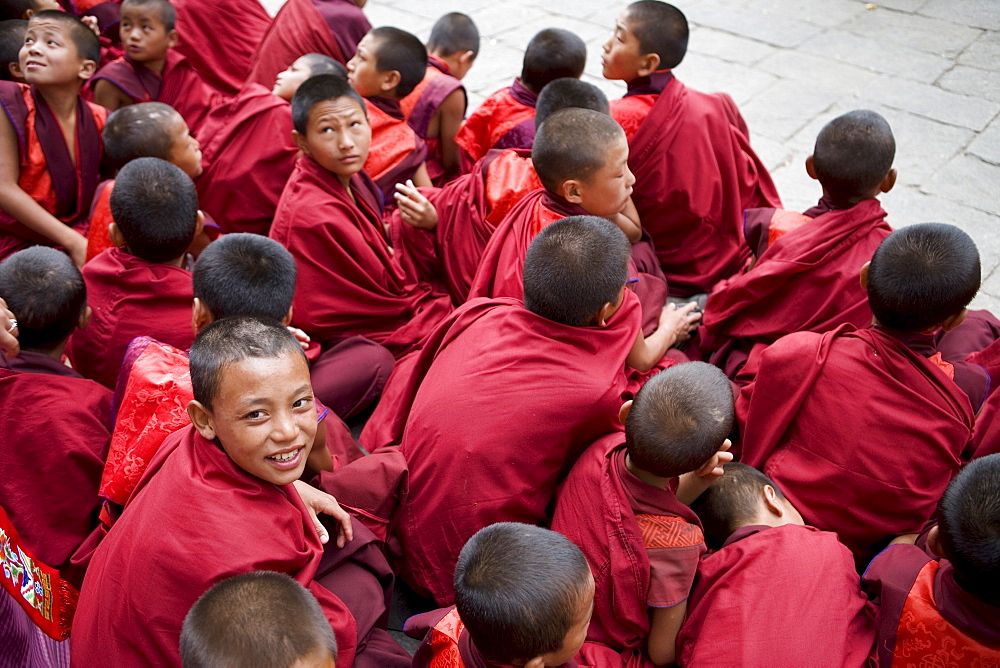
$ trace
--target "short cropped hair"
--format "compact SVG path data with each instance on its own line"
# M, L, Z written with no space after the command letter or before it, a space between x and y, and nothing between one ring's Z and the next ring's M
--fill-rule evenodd
M24 43L25 34L27 29L28 21L19 19L0 20L0 80L12 80L13 76L9 68L10 63L18 64L19 60L19 52Z
M478 54L480 47L480 35L476 25L470 17L465 14L457 12L451 12L440 17L432 28L426 50L447 56L466 51L471 51L474 59Z
M938 512L940 539L944 556L954 565L957 582L966 590L993 605L1000 605L1000 453L973 460L952 480L939 504Z
M560 110L568 108L581 108L588 109L605 114L610 114L609 102L603 92L592 84L570 77L564 77L553 81L546 85L539 95L536 103L535 124L537 129L552 114Z
M312 76L301 84L292 99L292 112L294 129L300 134L305 135L307 131L309 116L314 106L322 102L346 97L355 101L367 116L365 101L351 86L345 78L332 74L322 74L317 76Z
M129 252L149 262L165 262L181 257L192 242L197 231L198 201L195 187L191 179L177 166L158 158L139 158L126 164L117 175L110 198L110 208L115 223L125 239Z
M301 57L308 68L310 77L326 74L337 75L347 80L347 71L345 66L341 63L326 55L318 53L309 53Z
M0 263L0 295L17 318L20 344L25 349L51 350L67 339L77 326L80 317L86 306L86 287L80 272L67 255L50 247L34 246L14 253Z
M660 57L659 69L672 69L679 65L686 54L689 36L689 28L687 20L683 12L673 5L657 0L640 0L629 5L626 10L630 30L635 36L639 44L640 55L655 53Z
M615 303L628 277L628 264L632 248L623 232L608 220L593 216L572 216L555 222L541 231L532 242L528 250L523 268L524 302L527 309L549 320L574 327L587 326L605 303Z
M108 117L103 133L103 140L106 155L113 168L118 169L134 159L148 157L169 160L172 143L169 127L171 123L183 117L172 107L160 102L147 102L122 107L115 111Z
M546 85L553 80L566 77L579 78L583 74L586 58L586 46L580 37L570 31L554 28L541 30L532 38L528 45L524 56L520 81L532 92L539 94Z
M866 196L878 187L891 169L895 153L895 140L888 122L878 113L868 110L855 110L839 116L825 125L817 137L813 153L813 165L818 179L826 192L836 200L845 201Z
M299 660L321 652L336 658L337 648L334 633L317 600L307 589L286 574L268 571L257 571L230 577L214 585L197 600L184 619L180 639L180 652L184 668L290 668Z
M459 555L454 578L455 602L460 617L477 648L488 661L510 664L522 663L535 657L559 650L573 624L589 579L590 569L580 549L560 534L537 526L506 522L491 525L477 532L466 544Z
M0 21L5 22L9 20L23 20L27 11L37 9L34 0L6 0L0 4Z
M717 480L690 505L701 521L706 543L713 550L719 550L735 531L754 522L758 512L760 500L765 486L770 485L778 497L784 499L784 495L775 483L762 472L746 464L735 462L731 462L723 465L724 475Z
M400 79L395 92L397 97L402 98L409 94L424 78L427 65L427 51L422 42L414 35L398 28L386 26L372 29L368 35L375 41L374 54L376 61L376 69L381 72L398 71Z
M101 61L101 48L99 38L89 27L78 18L70 13L58 10L42 10L33 15L29 21L29 27L31 21L44 19L53 20L69 28L69 35L76 47L78 55L82 60L90 60L97 64Z
M206 247L196 262L192 277L194 296L202 301L215 319L238 315L256 315L281 321L288 312L294 296L296 279L296 265L292 255L279 243L267 237L248 233L236 233L223 236Z
M210 411L219 393L224 367L251 358L263 359L276 358L288 354L304 356L301 346L287 328L272 319L255 316L235 316L214 321L199 333L190 349L189 362L194 399Z
M882 326L906 332L922 332L957 314L971 302L980 287L981 279L980 257L976 245L968 234L953 225L938 223L922 223L898 229L883 240L873 255L867 277L867 291L871 310Z
M164 26L167 32L175 29L176 19L176 11L170 0L122 0L121 5L123 9L128 6L133 5L137 6L148 5L156 5L160 11L160 19Z
M634 465L655 475L669 478L696 470L708 461L731 432L734 418L734 400L732 388L724 373L718 367L702 362L690 362L673 366L652 377L638 392L625 422L627 452Z
M609 152L616 143L624 140L625 134L621 126L611 116L589 109L569 108L553 112L538 129L532 149L532 161L542 185L549 191L554 193L564 181L571 179L586 180L606 165Z

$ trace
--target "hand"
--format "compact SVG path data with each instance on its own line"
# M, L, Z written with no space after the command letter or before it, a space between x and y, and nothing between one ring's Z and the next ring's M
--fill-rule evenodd
M437 226L438 220L438 215L434 206L414 185L412 180L408 180L406 184L396 184L397 191L394 195L394 199L398 207L403 221L417 228L430 230Z
M701 319L702 315L695 302L690 302L679 307L672 303L666 304L662 310L658 327L674 333L674 343L680 343L688 340L692 331L696 328Z
M732 461L734 457L732 453L728 451L732 445L730 440L726 439L715 454L702 466L694 472L696 476L709 486L713 483L720 477L724 475L724 470L723 465Z
M329 541L329 534L317 517L320 512L334 517L340 525L340 530L336 542L337 547L342 547L353 538L352 518L343 510L334 497L298 479L293 483L310 515L323 545Z
M82 235L71 230L73 235L67 242L62 244L66 252L70 257L78 268L82 268L86 261L87 247L87 238Z
M98 20L95 16L85 16L81 17L81 21L89 28L99 37L101 36Z
M303 350L308 350L311 340L309 336L302 330L288 325L287 329L297 340Z
M15 357L19 352L19 343L17 337L19 331L17 327L11 327L16 323L16 319L13 313L8 309L5 301L0 297L0 349L9 357Z

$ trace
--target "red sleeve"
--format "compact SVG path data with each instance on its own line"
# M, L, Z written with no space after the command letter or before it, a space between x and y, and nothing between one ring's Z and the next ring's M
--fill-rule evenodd
M690 592L701 555L706 552L703 533L699 527L689 523L682 518L673 516L658 516L641 514L636 516L643 538L650 564L650 584L647 602L648 607L671 607L686 600Z

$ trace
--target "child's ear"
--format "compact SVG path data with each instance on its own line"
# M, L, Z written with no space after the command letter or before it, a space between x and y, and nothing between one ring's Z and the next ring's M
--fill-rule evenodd
M784 507L773 486L769 485L765 485L763 489L763 498L765 505L770 513L780 518L784 516L785 512Z
M193 400L189 402L187 409L188 414L195 428L204 439L213 441L216 435L211 414L200 402Z
M108 230L109 239L114 246L120 248L125 246L126 242L123 235L118 227L115 223L109 223Z
M391 70L382 73L383 77L382 82L380 85L380 89L384 94L397 88L401 80L401 76L398 70Z
M897 176L897 169L891 168L880 184L879 189L881 193L887 193L892 190L896 182Z
M91 79L96 72L97 66L96 62L90 59L82 61L79 72L79 78L85 81Z
M650 75L658 70L661 62L659 55L655 53L649 53L641 56L640 66L636 74L641 77Z
M545 664L546 665L542 656L539 656L532 659L525 664L525 668L545 668Z
M863 291L867 292L867 287L868 275L870 264L870 260L862 266L859 276L860 285Z
M305 135L301 134L296 130L292 129L292 138L294 142L299 149L304 155L311 156L306 139Z
M200 235L204 228L205 218L204 212L199 209L197 213L197 219L196 228L194 236Z
M167 45L169 49L175 47L179 40L179 34L176 29L170 31L167 35Z
M948 318L938 328L946 332L953 330L963 323L968 313L967 309L963 308L960 312Z
M633 400L627 400L621 407L619 411L619 415L620 423L624 424L631 410L633 404Z
M281 324L286 327L290 326L292 321L294 308L293 306L290 306L286 314L282 320Z
M8 69L15 81L23 81L24 79L23 75L17 62L9 62L8 65Z
M607 322L613 314L617 311L618 305L609 302L604 304L594 317L592 322L595 326L602 327L607 327Z
M560 184L557 190L557 194L561 196L569 202L578 204L582 202L581 191L582 190L580 181L575 179L567 179Z
M214 317L203 301L196 297L193 301L192 312L192 327L195 334L199 332L214 320Z
M88 304L81 312L80 316L77 323L78 329L82 330L87 328L92 317L93 311L91 307Z
M806 171L809 177L815 180L818 180L818 178L814 163L814 155L810 155L806 158L805 165Z
M927 533L926 544L928 549L935 555L940 557L944 557L940 536L939 525L935 524Z

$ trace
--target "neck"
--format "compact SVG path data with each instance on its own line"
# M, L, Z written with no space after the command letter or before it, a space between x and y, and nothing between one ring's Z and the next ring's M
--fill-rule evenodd
M459 62L458 64L459 53L452 54L448 56L443 55L438 52L428 54L446 65L452 75L459 71Z
M70 118L75 114L78 97L81 86L77 85L71 86L62 85L58 86L36 86L39 93L49 107L57 118L64 119Z
M37 353L55 360L61 362L64 352L64 351L69 339L68 338L59 343L55 348L49 349L44 349L25 347L22 351L27 352Z
M627 470L643 482L652 486L666 490L670 479L655 475L634 465L629 455L627 453L625 461Z
M166 58L164 55L164 58L160 59L143 62L139 63L140 64L148 69L153 71L158 74L162 76L166 63Z

